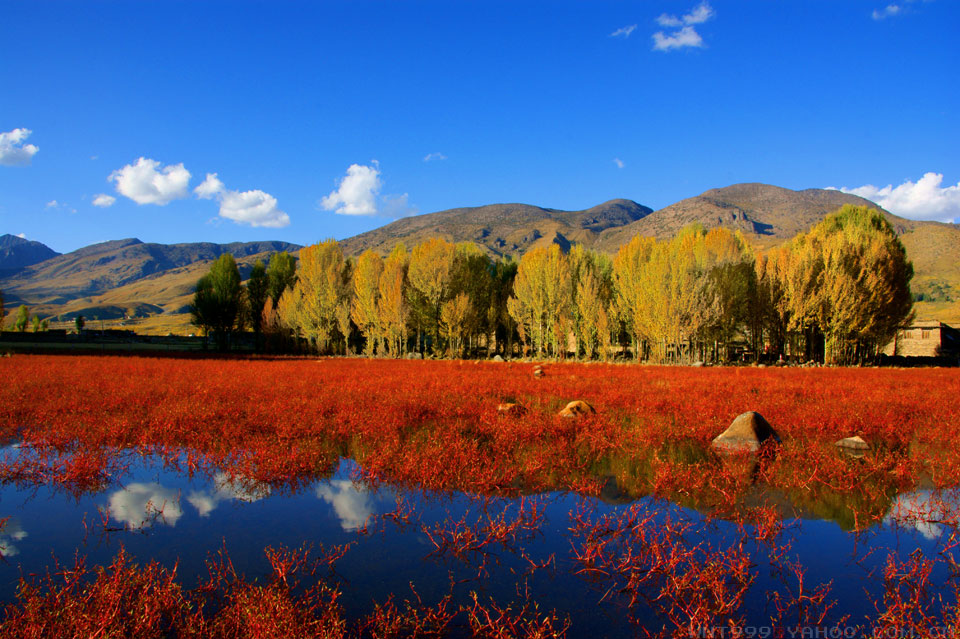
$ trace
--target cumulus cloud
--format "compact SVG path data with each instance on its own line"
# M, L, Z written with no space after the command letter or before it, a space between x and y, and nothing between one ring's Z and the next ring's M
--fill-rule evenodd
M842 187L837 190L871 200L894 214L911 219L922 220L934 220L944 222L960 222L960 181L957 185L942 187L943 174L928 172L916 182L908 180L897 186L890 185L880 188L870 184L854 188Z
M238 191L227 189L218 178L216 173L208 173L204 181L193 191L200 199L214 199L220 203L219 216L235 222L255 227L283 228L289 225L290 219L286 213L279 209L276 198L262 190Z
M614 157L613 162L618 169L622 169L625 167L625 163L619 158L615 158Z
M52 200L48 202L47 202L45 206L45 208L58 208L60 205L58 201L56 200Z
M628 38L637 27L638 25L634 24L619 28L610 34L610 37L619 37Z
M332 480L327 484L322 484L316 488L316 496L332 506L344 531L353 531L363 526L373 513L373 508L366 492L357 488L352 481L344 480Z
M243 477L230 478L227 474L221 472L214 475L213 491L193 491L187 496L187 501L196 508L201 517L207 517L220 503L233 500L243 501L248 503L257 501L269 495L271 491L269 485L261 484Z
M167 525L174 526L183 513L179 500L179 493L156 483L132 483L110 495L108 508L111 515L115 520L135 528L149 528L157 520Z
M890 4L882 9L872 11L872 18L875 20L882 20L888 17L896 16L902 12L902 7L896 4Z
M708 21L715 15L714 11L707 1L703 1L689 12L679 17L671 14L662 14L656 19L659 25L673 30L669 32L659 31L653 34L653 50L666 51L688 47L704 47L702 38L694 26Z
M424 162L428 162L436 160L439 161L449 159L443 153L439 152L435 152L431 153L428 153L423 159Z
M24 233L20 233L15 236L18 237L21 239L26 239L26 234Z
M347 168L347 175L340 180L338 188L321 200L321 205L325 210L329 210L342 215L377 215L377 197L382 186L378 164L374 162L372 166L354 164Z
M99 194L95 196L92 202L93 205L98 207L105 208L112 206L115 203L116 199L115 197L105 194Z
M32 134L31 130L23 128L18 128L8 132L0 132L0 165L13 166L24 166L29 165L34 155L39 151L38 147L32 144L24 144L24 141Z
M117 192L139 204L154 204L163 206L174 200L189 197L188 186L191 175L182 164L162 166L160 162L150 159L140 157L135 164L126 165L110 174L108 181L114 182Z

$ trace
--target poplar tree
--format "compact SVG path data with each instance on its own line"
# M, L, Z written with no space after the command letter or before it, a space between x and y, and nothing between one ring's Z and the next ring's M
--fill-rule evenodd
M405 346L407 333L406 332L410 311L406 296L407 282L407 271L409 258L405 246L399 242L384 261L378 288L379 297L378 308L379 324L383 332L383 338L389 353L396 357L402 356Z
M274 307L278 306L280 298L287 289L292 287L296 278L296 268L297 258L285 251L271 255L266 273L268 294L272 300Z
M791 329L804 329L808 335L822 333L826 342L826 356L829 361L847 363L874 355L912 315L912 298L909 286L914 271L903 246L889 222L876 209L845 205L841 209L825 218L808 233L792 243L791 269L786 273L786 295Z
M427 331L433 338L433 351L437 351L440 335L440 316L442 303L448 298L455 247L450 241L435 237L427 240L414 247L409 262L408 275L410 300L418 325L418 332Z
M269 280L266 272L266 268L262 261L258 259L252 268L246 286L246 303L247 320L255 335L258 345L262 331L264 310L266 302L269 297Z
M384 269L383 259L375 251L367 250L358 258L353 279L353 301L351 311L351 316L358 329L365 337L364 355L372 356L379 348L383 335L380 314L380 282Z
M19 332L25 332L30 318L29 308L25 305L20 305L18 309L15 321L15 329Z
M190 306L191 322L206 334L213 333L219 350L226 350L229 346L230 335L242 324L242 291L240 274L236 262L231 254L225 253L212 263L210 271L198 281L193 300Z
M656 242L653 238L635 236L631 241L619 248L613 263L613 275L616 293L616 306L619 313L623 318L634 343L634 355L638 360L641 355L643 340L657 340L660 332L652 325L652 318L648 312L650 294L644 287L650 285L651 274L647 272Z
M297 329L306 338L315 343L320 351L326 350L335 331L339 330L338 310L348 298L350 269L336 240L330 239L301 249L296 281L286 302L281 295L280 314L290 328Z

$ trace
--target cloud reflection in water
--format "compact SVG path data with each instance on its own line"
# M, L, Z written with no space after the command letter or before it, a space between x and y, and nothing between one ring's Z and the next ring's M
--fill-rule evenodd
M180 503L180 496L178 492L156 483L131 483L124 488L111 494L109 500L109 510L112 517L119 522L135 528L147 528L157 521L174 527L183 513Z
M7 558L18 555L19 551L13 542L22 540L28 536L27 532L23 530L22 526L17 518L8 518L0 530L0 556Z
M187 497L187 501L197 509L201 517L207 517L221 502L235 500L246 502L255 502L269 495L271 491L270 487L239 476L231 478L225 473L219 472L214 477L214 491L192 491Z
M924 490L897 495L885 519L888 523L892 522L901 527L914 529L926 539L936 541L947 529L941 522L949 518L955 521L960 515L960 488L949 490Z
M366 491L357 487L351 480L332 480L328 483L319 485L316 489L316 496L332 506L344 531L354 531L361 527L373 513L373 509L369 495Z

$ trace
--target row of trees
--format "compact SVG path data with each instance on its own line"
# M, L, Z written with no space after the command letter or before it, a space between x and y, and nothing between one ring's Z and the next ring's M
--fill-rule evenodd
M893 229L877 210L846 206L805 234L768 252L755 255L740 233L690 226L669 240L636 237L611 257L576 245L566 254L556 245L532 249L518 261L490 258L475 245L432 238L408 250L400 243L385 257L369 250L354 260L346 258L333 239L302 249L298 265L286 252L272 256L269 267L257 262L244 288L234 258L222 255L198 285L193 307L194 322L216 336L221 347L228 346L230 332L249 326L256 334L310 345L319 351L345 353L355 347L368 355L400 356L409 350L461 356L480 347L492 352L606 358L629 347L635 357L654 361L727 360L738 346L757 355L764 351L849 363L876 354L910 316L912 268Z
M49 318L43 319L36 315L31 315L29 308L25 305L20 305L13 319L12 328L18 332L25 332L32 322L32 328L33 332L37 332L49 330ZM3 330L4 326L5 311L4 306L4 298L1 290L0 292L0 330Z

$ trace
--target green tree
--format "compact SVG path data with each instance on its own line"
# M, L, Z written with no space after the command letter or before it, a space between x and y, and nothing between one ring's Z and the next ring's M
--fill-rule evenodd
M279 305L279 301L285 290L292 287L296 278L296 269L297 259L288 252L284 251L273 254L270 258L266 273L268 294L275 308Z
M41 321L38 315L34 315L32 318L32 333L36 333L40 332L41 326Z
M4 327L5 320L4 299L2 291L0 291L0 331L2 331Z
M510 313L508 307L508 301L513 294L514 284L519 264L511 258L507 257L496 262L493 266L490 305L487 311L489 319L489 325L492 332L498 349L505 354L512 353L514 337L517 332L517 324Z
M266 268L262 261L258 259L252 268L246 286L246 301L245 310L248 316L247 322L253 330L258 344L259 345L263 324L263 315L266 302L269 297L269 279L266 272Z
M75 327L78 334L82 333L85 325L85 319L82 315L78 315L75 319Z
M25 305L21 305L18 309L15 321L15 330L18 332L25 332L30 319L30 315L28 307Z
M242 291L240 273L232 254L225 253L212 263L210 271L198 281L193 301L190 306L191 322L206 334L212 333L220 350L228 350L231 335L242 322Z
M454 351L464 352L469 345L474 344L477 337L484 335L488 341L495 324L497 314L489 312L493 305L494 274L494 265L490 258L473 242L461 242L456 245L451 270L449 292L447 302L451 301L462 293L467 295L470 311L464 318L460 331L456 338L462 341Z

